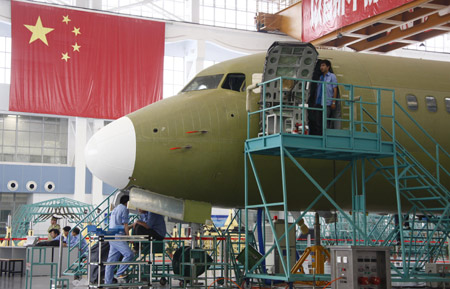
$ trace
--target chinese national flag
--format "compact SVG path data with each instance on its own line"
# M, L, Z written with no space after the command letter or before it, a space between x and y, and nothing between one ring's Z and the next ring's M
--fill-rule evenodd
M164 52L164 23L76 10L65 9L16 1L12 1L12 71L11 76L10 111L16 111L111 119L115 119L156 101L162 99L162 83Z

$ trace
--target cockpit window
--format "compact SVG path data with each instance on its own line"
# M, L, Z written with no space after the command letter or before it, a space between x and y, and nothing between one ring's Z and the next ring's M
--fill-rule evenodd
M409 94L406 96L407 105L409 109L414 111L418 109L418 105L417 98L415 95Z
M223 77L223 74L219 74L217 75L199 76L193 79L182 91L183 92L193 91L200 90L213 89L217 88L219 84Z
M228 89L233 90L238 92L243 91L243 89L245 81L245 75L240 73L231 73L227 75L225 80L222 85L223 90L224 89Z
M437 105L436 98L433 96L426 96L426 103L427 107L430 112L437 112Z

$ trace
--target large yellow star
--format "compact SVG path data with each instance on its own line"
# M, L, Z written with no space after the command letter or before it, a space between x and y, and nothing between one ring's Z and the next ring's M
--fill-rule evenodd
M80 29L81 28L76 28L75 26L73 31L72 31L75 35L76 36L79 34L81 34Z
M73 51L77 51L80 52L79 48L80 48L82 47L78 45L77 42L73 45L72 44L73 50Z
M30 44L36 40L39 39L45 44L48 46L48 43L45 35L54 30L54 28L50 28L44 27L43 26L39 15L37 21L34 26L30 25L26 25L24 24L25 27L32 32L32 35L30 39L29 44Z
M68 57L68 52L64 53L62 53L62 58L61 59L66 61L67 63L68 59L70 59L69 55Z
M69 22L70 21L71 21L71 18L70 20L68 15L67 16L63 16L63 18L62 22L66 23L66 26Z

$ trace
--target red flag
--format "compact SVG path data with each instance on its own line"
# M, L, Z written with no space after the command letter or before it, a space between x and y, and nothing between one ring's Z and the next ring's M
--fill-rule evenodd
M33 4L16 1L12 1L12 69L11 73L10 110L26 112L98 118L114 119L122 116L162 98L162 83L164 52L164 23L146 20Z

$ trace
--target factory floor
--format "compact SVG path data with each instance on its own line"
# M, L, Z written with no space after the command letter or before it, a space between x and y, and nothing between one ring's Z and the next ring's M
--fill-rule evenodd
M26 282L25 276L17 276L19 275L9 277L2 274L0 277L0 289L18 289L25 288ZM49 289L49 277L48 276L44 277L34 277L33 280L32 289ZM73 283L73 277L64 276L63 278L69 278L69 289L84 289L88 288L87 284L75 286ZM162 286L159 282L153 282L153 288L170 289L169 285ZM406 289L404 288L416 289L418 288L423 289L428 288L422 285L423 286L419 286L393 287L394 288L399 288ZM306 286L300 286L296 285L295 288L308 289L312 289L312 287ZM274 286L273 289L283 289L286 287L278 287ZM174 285L178 288L180 288L178 282ZM251 288L257 288L256 286ZM194 288L199 288L198 286ZM205 289L207 288L205 285Z

